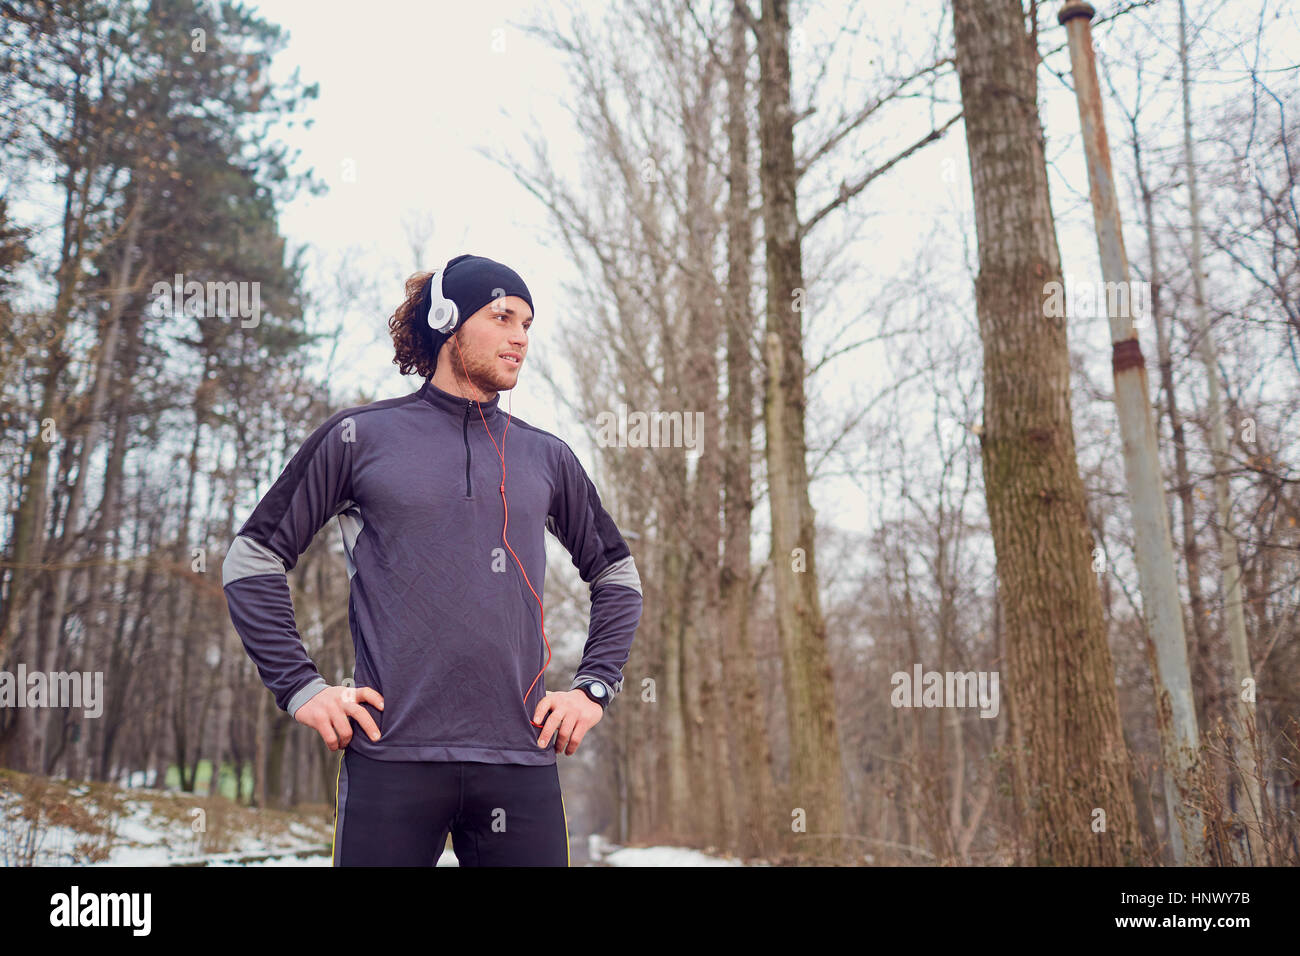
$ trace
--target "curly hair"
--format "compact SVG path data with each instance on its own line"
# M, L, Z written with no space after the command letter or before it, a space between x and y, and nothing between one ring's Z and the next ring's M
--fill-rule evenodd
M427 271L414 273L405 283L405 297L389 320L388 324L395 349L394 361L402 375L415 371L427 379L435 373L440 343L427 322L430 307L429 280L433 273Z

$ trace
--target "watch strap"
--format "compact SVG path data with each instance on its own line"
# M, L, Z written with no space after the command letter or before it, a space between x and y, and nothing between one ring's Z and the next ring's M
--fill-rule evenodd
M613 695L610 687L602 679L591 677L582 677L574 680L574 689L581 689L590 700L599 704L603 709L607 707ZM604 689L604 694L600 696L592 694L591 685L598 685Z

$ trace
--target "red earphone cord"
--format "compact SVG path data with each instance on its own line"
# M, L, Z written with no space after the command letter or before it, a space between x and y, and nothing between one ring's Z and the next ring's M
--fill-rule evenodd
M544 629L544 608L540 599L531 584L522 563L508 543L506 532L508 525L508 509L505 492L505 464L504 451L505 437L508 431L511 416L508 405L506 428L503 432L502 444L499 448L491 434L481 409L481 403L477 403L479 407L480 417L483 422L489 438L497 452L502 466L502 480L499 488L503 501L505 520L503 524L503 541L518 565L533 596L537 599L541 613L541 625L543 638L547 648L547 657L543 667L525 693L524 702L549 664L551 657L551 650ZM467 381L469 377L456 338L453 334L452 339L461 358L462 368ZM545 725L538 723L530 717L528 722L539 729Z

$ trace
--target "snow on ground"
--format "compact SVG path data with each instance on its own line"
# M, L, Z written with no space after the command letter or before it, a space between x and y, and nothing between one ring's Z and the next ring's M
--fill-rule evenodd
M331 866L333 820L279 811L249 809L219 797L207 797L175 791L47 780L0 772L0 865L172 866ZM691 849L671 846L620 847L595 834L584 840L590 865L668 867L741 866L744 862ZM453 850L445 849L437 866L459 866ZM573 865L585 865L581 854Z
M623 847L612 850L600 862L606 865L628 867L673 867L744 866L743 862L737 859L715 857L694 849L666 846L650 847ZM285 857L241 863L216 860L208 864L214 866L328 866L333 864L329 854L314 857ZM448 849L444 852L437 865L441 867L454 867L459 865L452 851Z
M171 791L120 788L110 784L84 784L3 772L0 776L0 865L41 865L163 866L186 862L205 864L209 857L231 857L248 854L324 853L327 863L333 822L284 812L254 810L221 798Z
M603 857L601 862L611 866L664 867L741 866L745 864L738 859L713 856L694 849L666 846L653 847L625 847L614 850Z
M600 862L605 865L627 867L671 867L744 866L743 862L737 859L716 857L694 849L666 846L650 847L622 847L609 852ZM327 853L316 856L288 856L244 862L214 858L206 865L215 866L332 866L331 856ZM448 849L444 852L437 865L441 867L455 867L459 865L452 851Z

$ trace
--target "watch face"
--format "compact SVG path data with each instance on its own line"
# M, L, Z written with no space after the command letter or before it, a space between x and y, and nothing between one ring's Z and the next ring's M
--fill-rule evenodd
M587 686L588 688L593 695L597 697L601 697L605 696L605 689L603 685L598 683L592 683Z

